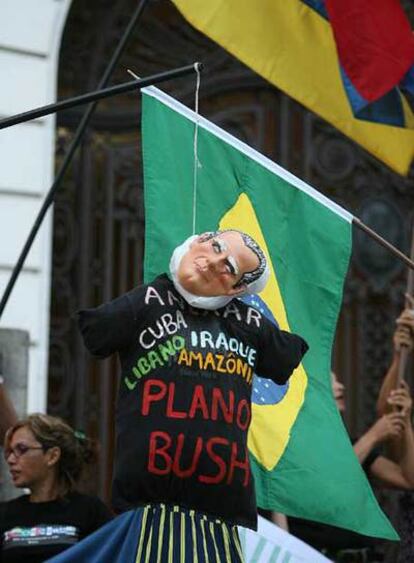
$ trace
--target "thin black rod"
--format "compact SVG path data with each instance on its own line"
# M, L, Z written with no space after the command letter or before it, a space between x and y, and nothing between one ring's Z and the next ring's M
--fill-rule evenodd
M411 352L408 346L403 345L401 349L400 354L398 366L398 373L397 386L400 386L401 381L405 380L405 374L407 366L409 354ZM406 290L405 305L406 308L411 308L412 304L411 300L413 295L414 287L414 271L410 269L408 273L407 280ZM413 224L412 229L410 258L414 261L414 226Z
M7 302L10 294L21 270L46 213L54 198L55 193L60 184L62 178L79 143L82 134L86 126L85 124L80 133L80 126L78 129L55 181L48 193L39 212L34 224L12 273L11 277L3 295L0 305L0 319ZM136 80L109 88L101 90L62 102L52 105L56 106L60 105L60 109L71 107L106 97L116 95L146 86L186 75L196 71L194 70L201 67L200 63L195 63L181 68L153 75L140 80ZM44 111L52 106L47 106L44 108L39 108L36 112ZM25 119L21 119L17 122L25 121Z
M94 110L96 106L96 102L90 104L83 115L69 147L66 153L61 166L39 212L31 231L21 252L8 283L3 294L0 304L0 318L1 318L11 293L29 252L33 242L49 207L53 201L54 195L60 184L76 150L82 138ZM126 28L98 85L98 90L106 87L126 44L130 37L142 13L145 6L149 0L141 0L133 14Z
M357 218L353 216L353 224L367 234L381 245L392 253L406 264L409 268L414 269L414 261L409 258L403 253L390 243L383 238L370 228Z
M201 63L193 63L193 64L160 73L141 79L131 81L95 91L74 97L41 107L0 120L0 129L4 129L12 126L54 113L81 105L135 90L146 86L181 77L196 71L196 68L201 69L202 67Z

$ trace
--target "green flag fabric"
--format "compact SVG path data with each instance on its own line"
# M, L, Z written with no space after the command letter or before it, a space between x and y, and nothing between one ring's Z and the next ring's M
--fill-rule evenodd
M252 420L249 432L249 448L259 506L296 516L339 526L370 536L399 539L378 505L363 471L354 453L332 394L330 379L331 350L351 249L352 216L320 193L248 146L154 87L143 90L142 137L143 141L146 229L144 270L146 282L168 269L169 259L174 248L193 233L194 223L196 233L223 228L237 228L252 235L265 251L271 266L270 282L260 295L251 297L251 303L283 329L300 334L310 345L309 351L286 385L279 386L256 373L252 393ZM194 136L197 122L198 165L195 176Z

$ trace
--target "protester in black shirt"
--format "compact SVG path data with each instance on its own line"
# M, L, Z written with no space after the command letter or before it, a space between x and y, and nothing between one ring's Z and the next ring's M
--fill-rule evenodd
M33 563L42 562L66 549L93 532L111 519L111 514L107 507L97 498L81 494L75 491L76 484L85 465L94 459L94 446L82 433L76 432L60 419L42 414L34 414L12 426L6 434L4 452L15 487L30 489L30 493L8 502L0 503L0 563L19 563L24 560Z
M265 256L255 241L243 233L227 231L192 237L174 251L170 266L170 279L165 273L149 284L137 288L107 304L79 312L79 323L86 346L95 355L103 358L117 352L122 371L116 415L117 441L113 489L113 507L120 512L138 510L137 541L130 555L132 561L210 561L241 562L242 557L236 525L256 528L257 518L254 488L247 447L247 436L251 415L251 393L253 372L284 384L308 348L301 337L280 330L253 308L235 298L247 293L256 293L262 290L269 274ZM65 562L84 556L80 544L55 560ZM83 543L89 547L95 535L98 548L103 538L99 532Z

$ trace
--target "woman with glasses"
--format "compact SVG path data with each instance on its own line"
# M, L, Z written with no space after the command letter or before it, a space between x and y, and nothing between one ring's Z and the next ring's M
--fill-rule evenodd
M76 487L85 467L94 461L96 449L93 444L83 433L77 432L59 418L41 414L33 414L11 427L6 434L4 446L4 453L14 485L19 488L28 489L29 493L7 502L0 504L0 563L28 561L32 563L42 562L68 548L97 529L111 519L111 514L107 507L96 497L87 496L76 491Z

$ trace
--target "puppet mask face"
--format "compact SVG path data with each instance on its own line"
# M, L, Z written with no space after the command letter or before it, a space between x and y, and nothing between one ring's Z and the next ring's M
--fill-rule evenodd
M207 239L202 234L191 242L187 251L182 257L177 272L178 281L184 289L194 295L207 297L220 296L235 296L245 291L245 286L235 287L245 273L255 270L259 264L259 259L251 249L246 246L240 234L236 232L228 231Z

